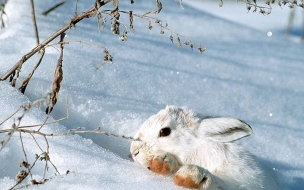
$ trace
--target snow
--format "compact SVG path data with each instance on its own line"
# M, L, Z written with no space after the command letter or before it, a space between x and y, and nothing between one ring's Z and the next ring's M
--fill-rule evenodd
M61 133L80 127L91 130L101 126L103 131L132 137L143 121L167 105L186 106L207 115L231 116L244 120L253 127L255 134L238 142L276 173L284 189L301 189L304 185L304 133L303 129L304 97L304 66L303 45L299 43L300 33L293 33L293 40L285 40L284 31L288 14L287 8L275 8L271 15L266 16L256 13L247 13L243 3L224 2L224 7L219 8L217 3L184 1L184 10L179 7L179 1L162 1L163 7L161 14L154 17L168 21L170 28L196 42L202 43L208 49L202 54L185 46L179 49L175 40L173 45L169 38L170 32L160 35L160 28L154 26L152 30L147 30L148 22L134 17L135 34L128 32L128 41L122 42L110 32L110 22L109 17L104 30L98 32L96 18L87 19L79 23L76 28L68 31L65 40L78 40L95 45L106 46L114 58L113 64L106 63L99 70L95 68L103 62L103 50L75 42L65 45L63 67L64 77L57 104L52 112L50 120L66 117L66 99L68 95L69 119L44 127L44 133ZM29 187L28 189L181 189L174 185L171 178L156 175L128 159L130 140L89 133L81 135L72 135L48 138L51 160L62 175L56 177L54 168L50 166L46 176L51 179L42 185ZM21 105L40 99L51 90L52 79L59 53L59 46L47 48L45 58L35 73L24 95L18 92L19 85L32 69L40 57L38 53L23 65L16 88L12 88L7 81L0 82L0 122L8 117ZM25 3L20 0L10 0L6 7L6 29L0 32L0 71L1 76L26 53L36 45L32 26L29 3ZM8 189L16 183L15 176L21 169L17 165L25 159L17 132L0 153L0 189ZM50 13L47 17L37 14L37 22L41 41L69 22L75 12L75 1L68 1L65 5ZM44 108L33 107L22 120L22 125L40 124L45 120ZM134 2L134 6L120 0L120 9L142 13L155 7L155 1ZM30 164L35 160L35 154L41 153L32 137L24 134L24 143ZM38 14L53 5L53 1L35 1L35 9ZM38 161L33 170L34 179L40 180L43 176L44 162ZM78 14L91 7L94 1L78 1ZM20 111L16 116L0 126L0 129L10 128L21 114ZM46 147L44 138L36 136L41 146ZM128 16L124 16L122 22L128 25ZM294 26L299 29L301 24L297 21ZM6 139L6 135L0 134L0 140ZM245 20L247 16L252 16L249 22ZM106 9L113 8L110 2ZM270 30L272 35L266 36ZM65 174L68 169L70 174Z

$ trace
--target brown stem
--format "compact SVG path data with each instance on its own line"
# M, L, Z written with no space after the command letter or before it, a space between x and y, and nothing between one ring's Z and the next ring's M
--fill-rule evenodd
M301 42L304 43L304 8L302 11L302 29L303 31L302 30Z
M62 0L64 1L58 3L52 7L42 13L43 15L47 16L47 14L54 10L62 5L66 3L66 0Z
M112 0L107 0L99 1L101 0L96 0L96 2L94 6L87 11L78 15L71 19L71 21L48 38L22 57L13 67L0 78L0 81L6 80L19 66L21 63L21 65L26 61L32 56L43 48L49 43L60 35L64 32L68 30L71 26L75 25L80 21L85 18L89 18L95 16L97 13L98 9L111 1Z
M36 45L39 45L39 40L38 29L35 16L34 1L35 0L30 0L31 4L32 17L32 21L34 26L34 30L36 39Z

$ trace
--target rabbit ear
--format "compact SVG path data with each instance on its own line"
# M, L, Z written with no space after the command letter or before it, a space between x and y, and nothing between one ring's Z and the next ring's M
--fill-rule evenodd
M253 133L251 127L246 123L240 120L233 118L210 118L206 119L203 119L200 124L200 129L204 134L204 136L209 137L212 139L216 141L223 142L231 142L242 138L250 135Z

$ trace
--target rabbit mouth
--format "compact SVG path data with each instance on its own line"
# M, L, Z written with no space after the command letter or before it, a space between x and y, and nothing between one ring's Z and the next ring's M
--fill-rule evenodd
M135 158L139 153L139 151L138 151L134 153L132 153L132 152L128 154L128 157L134 161L137 160Z

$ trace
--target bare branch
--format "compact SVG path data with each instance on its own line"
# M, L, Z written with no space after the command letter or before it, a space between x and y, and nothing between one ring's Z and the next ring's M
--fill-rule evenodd
M11 69L0 78L0 81L6 80L11 74L15 72L17 68L25 62L36 53L46 46L46 45L52 41L64 32L68 30L71 26L75 26L77 23L85 18L87 18L92 17L96 15L99 8L104 5L110 2L112 0L103 0L105 1L96 0L96 2L94 6L87 11L74 17L71 21L48 38L33 49L22 57Z
M20 106L16 111L4 120L0 123L0 125L1 125L11 118L15 115L21 110L22 106Z

